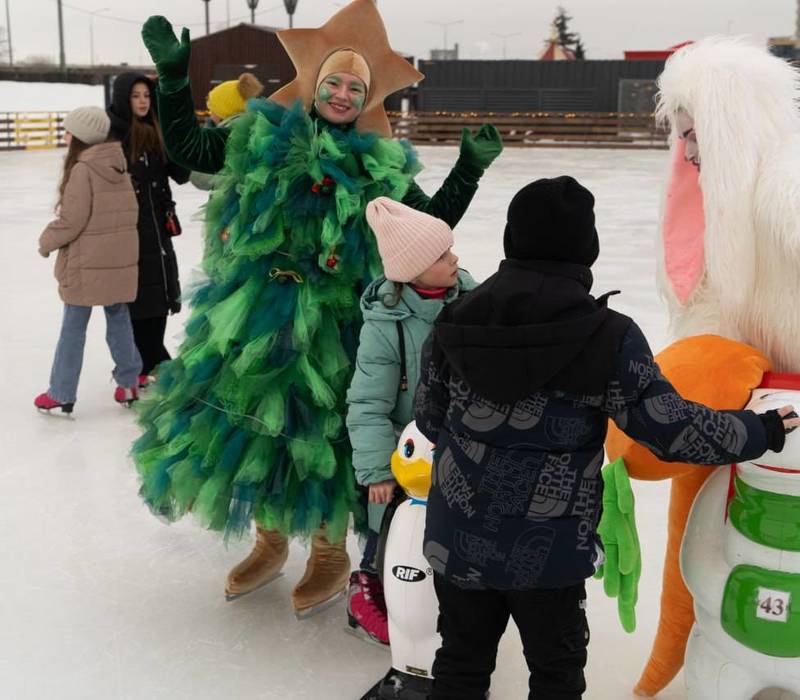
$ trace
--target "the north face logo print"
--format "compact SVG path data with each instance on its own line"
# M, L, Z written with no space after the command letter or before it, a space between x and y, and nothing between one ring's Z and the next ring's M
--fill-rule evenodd
M451 450L447 447L436 467L436 482L444 499L449 507L457 506L469 519L477 513L471 503L474 496L474 492L463 473L459 468L454 459Z
M569 448L581 446L592 433L592 427L589 421L583 418L567 418L555 416L546 418L545 427L547 437L554 444Z

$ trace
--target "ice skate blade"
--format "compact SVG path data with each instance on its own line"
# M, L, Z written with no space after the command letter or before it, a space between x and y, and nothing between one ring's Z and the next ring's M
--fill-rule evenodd
M346 588L325 601L313 606L299 610L295 610L296 619L301 620L305 620L322 612L333 606L346 597Z
M362 628L360 626L354 627L349 624L345 627L345 632L365 643L378 647L385 651L390 651L390 645L381 642L368 633Z
M73 405L66 405L62 407L56 407L49 409L37 407L37 411L41 414L71 420L75 420L72 415L73 409Z
M432 689L432 679L412 675L390 668L385 677L365 694L359 700L427 700ZM486 697L489 698L488 691Z
M251 590L239 593L230 593L225 590L225 598L228 603L242 598L262 588L275 581L279 578L283 576L283 572L280 572L272 577L264 581Z

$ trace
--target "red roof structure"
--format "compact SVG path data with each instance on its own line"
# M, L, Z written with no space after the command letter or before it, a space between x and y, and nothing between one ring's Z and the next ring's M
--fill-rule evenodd
M665 50L624 51L624 56L625 60L657 60L664 61L681 48L694 42L690 40L672 46Z
M559 43L559 36L555 21L552 25L552 30L551 37L546 42L546 47L538 57L538 60L547 61L559 61L568 60L566 61L576 60L574 54L570 49L566 48Z
M556 41L548 41L548 45L540 55L537 60L548 61L575 60L575 56L572 51L563 47Z

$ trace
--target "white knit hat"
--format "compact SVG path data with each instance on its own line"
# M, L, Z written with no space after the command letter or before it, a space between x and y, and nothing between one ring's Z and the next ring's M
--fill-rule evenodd
M368 203L366 210L366 218L376 237L385 275L388 280L404 283L410 282L428 269L448 250L453 246L454 239L452 230L444 221L414 209L386 197L380 197Z
M93 106L86 106L77 108L68 113L64 120L64 129L82 142L88 145L98 144L107 140L110 129L110 118L102 108Z

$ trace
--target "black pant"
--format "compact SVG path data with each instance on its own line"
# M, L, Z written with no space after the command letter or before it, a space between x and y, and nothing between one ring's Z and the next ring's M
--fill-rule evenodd
M132 323L135 343L143 361L142 374L146 375L151 373L156 366L162 362L171 359L170 355L164 345L164 339L166 328L167 316L139 319L132 319Z
M437 652L433 668L434 683L430 700L484 700L490 685L490 677L495 668L498 643L506 628L510 615L520 631L526 661L530 672L528 700L580 700L586 687L583 670L586 663L589 632L585 612L585 587L583 583L568 588L519 591L473 590L461 589L435 573L434 584L440 607L439 630L442 637L442 646Z

